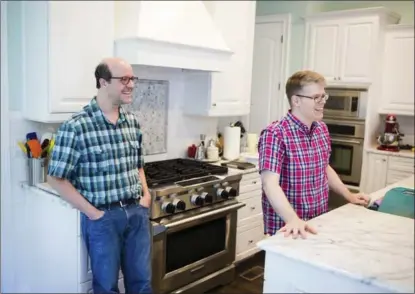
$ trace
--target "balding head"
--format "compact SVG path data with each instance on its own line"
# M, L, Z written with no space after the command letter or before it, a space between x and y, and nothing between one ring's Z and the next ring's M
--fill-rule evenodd
M109 57L103 59L96 68L95 72L96 84L96 88L99 89L101 88L102 79L110 84L113 77L117 77L124 76L126 72L133 72L131 65L122 58L113 57Z
M131 64L120 58L110 57L102 60L95 70L96 86L98 90L98 97L101 101L106 100L111 101L112 105L118 105L127 104L132 102L132 93L134 89L134 84L139 80L135 77Z

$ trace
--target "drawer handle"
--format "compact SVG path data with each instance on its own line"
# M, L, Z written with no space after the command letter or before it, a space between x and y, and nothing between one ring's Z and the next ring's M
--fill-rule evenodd
M256 184L257 182L258 181L253 181L252 184Z
M255 206L249 207L251 208L251 210L255 210Z

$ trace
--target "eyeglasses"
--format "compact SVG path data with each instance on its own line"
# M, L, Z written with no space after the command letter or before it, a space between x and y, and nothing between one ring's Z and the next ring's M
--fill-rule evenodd
M324 94L320 96L314 96L316 97L302 95L298 94L295 94L295 96L302 97L302 98L306 98L313 99L315 103L320 103L324 101L325 103L328 100L329 96L328 94Z
M124 85L128 85L131 80L135 85L138 81L138 77L136 77L132 76L132 77L125 76L123 77L112 77L112 79L116 79L120 80L120 82Z

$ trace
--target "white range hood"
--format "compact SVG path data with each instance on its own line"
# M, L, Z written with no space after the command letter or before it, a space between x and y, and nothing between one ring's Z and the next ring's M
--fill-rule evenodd
M178 68L194 70L213 71L221 71L225 68L233 53L228 47L220 31L216 26L212 17L202 1L115 1L115 21L116 25L115 32L115 56L123 58L133 65L141 65Z

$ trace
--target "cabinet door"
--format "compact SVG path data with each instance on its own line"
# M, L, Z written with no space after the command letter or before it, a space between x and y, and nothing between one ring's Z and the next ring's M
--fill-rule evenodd
M251 86L253 45L255 18L255 9L256 1L216 1L214 5L213 16L215 23L220 30L228 46L234 53L226 69L220 73L212 73L212 79L211 100L212 110L223 111L225 108L229 115L241 115L249 113Z
M414 115L414 29L413 25L392 30L386 33L384 56L383 78L382 87L382 106L379 113L387 113L391 112L396 114L409 115Z
M368 157L368 167L366 170L366 188L363 192L367 193L371 193L379 190L386 187L387 177L388 157L385 155L371 153Z
M48 6L49 11L48 15L49 19L48 27L49 33L48 55L49 61L49 112L54 113L77 112L96 94L94 71L96 66L102 59L113 55L114 29L114 16L113 1L98 2L90 1L49 1Z
M327 81L333 81L337 79L338 75L338 70L339 48L341 24L339 22L327 21L320 21L318 22L314 22L307 24L306 32L307 38L305 68L315 71L323 75Z
M375 35L374 30L376 27L373 20L369 19L354 19L350 20L347 20L343 23L341 36L340 63L338 75L338 80L342 82L370 82L371 70L373 67L373 46L374 42L373 40Z

